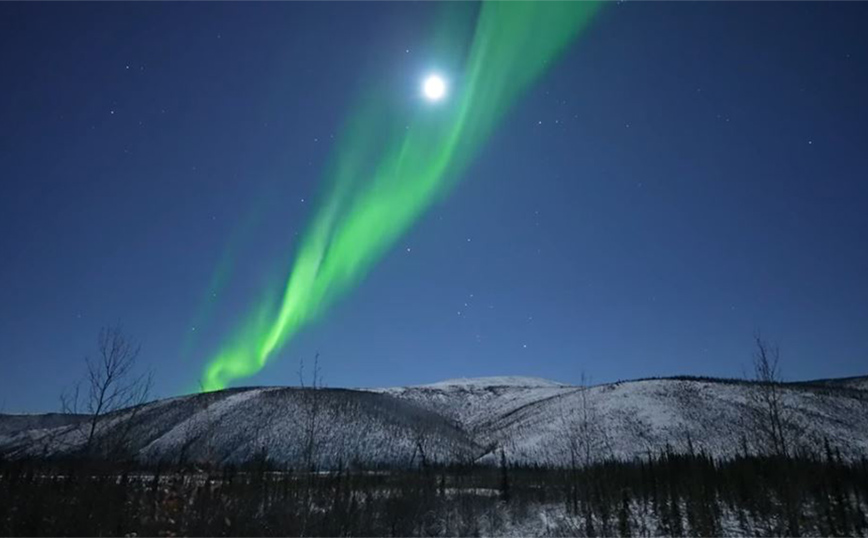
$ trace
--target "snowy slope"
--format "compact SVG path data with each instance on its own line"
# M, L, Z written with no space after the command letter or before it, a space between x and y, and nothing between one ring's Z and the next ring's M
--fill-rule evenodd
M416 386L420 388L445 389L461 387L466 388L512 387L522 387L526 388L541 387L565 387L569 385L537 377L519 376L494 376L492 377L462 378L452 379L434 383Z
M868 376L859 376L857 377L851 377L832 379L823 379L810 381L803 383L810 385L823 385L838 388L846 388L858 390L868 391Z
M425 385L378 390L404 400L408 400L437 413L454 421L470 432L483 432L491 421L530 404L576 391L576 387L537 378L523 377L485 377L474 379L460 379Z
M76 422L88 418L84 415L72 415L56 413L49 413L47 414L30 414L0 415L0 444L7 437L22 431L40 429L51 428Z
M576 391L538 402L495 420L489 426L486 439L506 448L514 461L564 463L570 460L570 438L582 440L582 432L576 427L582 424L583 411L587 412L590 433L584 436L593 447L596 455L629 458L663 450L667 445L678 452L701 451L717 456L733 456L745 445L755 450L756 429L750 419L752 406L749 392L756 389L753 384L661 379L621 383L591 387L585 394ZM868 453L868 394L860 397L849 391L836 392L789 385L783 395L791 442L798 448L816 450L821 448L826 438L847 457L856 458Z
M453 380L422 386L358 390L327 389L314 392L296 388L247 388L166 399L107 417L101 438L107 446L121 435L129 439L131 453L142 460L241 462L263 451L273 460L295 466L302 460L312 408L316 401L315 450L320 467L357 463L368 465L417 465L423 457L428 461L492 460L501 449L515 462L567 465L573 458L632 457L669 448L676 451L701 450L719 456L731 456L757 440L750 419L756 385L744 382L702 379L658 379L624 382L583 388L535 378L499 377ZM857 458L868 453L868 392L858 389L865 377L785 385L783 400L793 443L814 450L821 449L826 438L847 458ZM12 455L69 453L83 446L82 430L72 424L82 418L57 415L0 415L0 454Z
M101 437L104 446L111 446L121 431L131 444L130 451L144 461L183 461L242 462L264 451L272 460L290 464L302 461L307 439L314 438L317 465L328 467L359 462L369 465L397 464L404 465L419 463L421 450L429 461L471 460L479 455L480 450L459 427L438 415L411 403L385 394L337 389L311 390L275 387L239 389L168 399L145 405L137 410L119 413L106 419L109 423ZM0 452L14 456L73 451L83 445L84 437L79 429L69 425L50 428L28 429L11 436L0 437ZM0 416L0 424L9 420L14 417ZM306 434L312 423L315 434Z

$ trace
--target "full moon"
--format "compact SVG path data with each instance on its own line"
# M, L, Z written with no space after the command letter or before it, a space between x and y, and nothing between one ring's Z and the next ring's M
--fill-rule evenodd
M446 90L446 84L443 78L437 75L430 75L424 79L422 90L425 98L431 101L439 101L445 96Z

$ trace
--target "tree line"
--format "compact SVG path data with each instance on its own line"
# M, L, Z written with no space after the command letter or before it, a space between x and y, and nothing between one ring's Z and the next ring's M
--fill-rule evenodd
M453 536L504 534L517 527L534 534L585 536L816 536L868 536L868 460L844 461L830 444L822 457L744 455L720 462L704 454L677 454L668 450L632 461L601 461L579 469L512 466L502 452L499 465L426 466L414 469L336 470L322 472L278 467L263 456L240 465L209 469L146 467L133 462L25 459L0 462L0 534L9 536L70 535L132 535ZM548 514L546 526L540 526L540 514Z

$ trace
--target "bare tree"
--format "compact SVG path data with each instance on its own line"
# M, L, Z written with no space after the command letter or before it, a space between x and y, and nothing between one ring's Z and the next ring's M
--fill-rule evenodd
M84 438L84 452L89 453L94 452L96 440L101 432L103 420L108 414L127 408L135 408L148 401L153 381L152 371L137 375L135 369L141 346L125 336L120 325L101 328L98 338L98 354L94 357L85 357L86 374L83 380L79 382L69 391L65 391L61 396L61 406L64 413L88 415L88 419L78 424ZM125 443L128 431L128 427L117 438L119 445ZM127 417L126 426L131 426L137 409L133 409L133 416Z
M562 412L561 420L565 435L565 439L570 459L570 464L572 468L586 467L607 455L607 441L605 431L595 403L591 400L590 387L590 382L583 371L580 380L579 387L576 392L579 396L578 408L573 411L572 417L568 417Z
M303 456L305 468L310 472L314 472L316 463L315 459L320 425L320 404L319 391L322 387L322 378L319 363L319 351L315 355L310 381L306 385L304 370L304 359L300 361L298 373L302 395L304 419L304 443Z
M754 338L756 346L753 357L753 377L754 385L749 392L749 402L752 408L754 433L758 440L759 447L769 453L787 457L791 449L786 429L791 414L783 402L783 380L780 368L780 352L778 347L769 345L758 333Z
M306 386L304 368L304 358L300 360L298 373L300 386L302 417L303 439L302 462L307 475L304 485L304 506L301 521L300 536L305 536L310 516L313 510L312 499L312 491L314 484L317 459L317 446L319 442L321 402L319 393L322 386L322 378L319 363L319 352L316 352L310 381Z
M568 466L570 479L570 487L568 493L568 505L572 514L578 514L580 507L580 497L585 499L589 498L588 485L579 480L579 470L590 466L597 461L604 459L610 451L604 424L590 393L590 379L582 372L578 389L568 395L578 394L579 398L577 408L573 409L569 416L562 408L561 420L569 462ZM586 513L586 517L591 517Z

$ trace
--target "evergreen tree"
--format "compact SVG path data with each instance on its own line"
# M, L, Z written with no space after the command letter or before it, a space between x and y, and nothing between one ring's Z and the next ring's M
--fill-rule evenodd
M675 487L674 484L670 484L669 494L670 494L669 502L670 516L670 531L671 535L676 537L683 536L683 526L680 505L680 500Z
M618 514L618 525L619 535L622 537L627 537L632 535L630 517L631 517L630 504L630 497L627 488L623 489L621 504Z
M509 502L510 498L510 482L507 462L504 450L501 448L501 456L500 460L501 474L500 497L503 502Z

